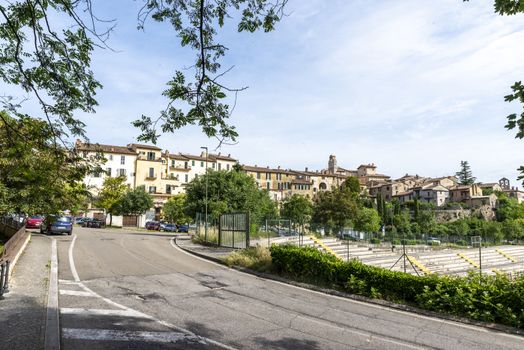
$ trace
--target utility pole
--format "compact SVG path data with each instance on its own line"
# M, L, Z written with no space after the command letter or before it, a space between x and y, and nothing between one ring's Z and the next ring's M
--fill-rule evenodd
M208 235L208 147L204 146L200 149L205 149L206 153L205 164L205 175L206 179L205 188L205 240L207 243Z

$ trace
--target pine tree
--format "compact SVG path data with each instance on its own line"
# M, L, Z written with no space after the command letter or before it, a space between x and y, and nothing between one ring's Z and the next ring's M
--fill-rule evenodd
M455 174L459 178L459 183L463 185L471 185L475 183L476 179L476 178L472 176L472 172L469 165L467 161L461 161L461 170Z

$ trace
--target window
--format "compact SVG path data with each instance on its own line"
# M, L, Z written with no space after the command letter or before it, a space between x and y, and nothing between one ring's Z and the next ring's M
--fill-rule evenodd
M256 175L257 179L260 179L260 174L261 173L257 172L257 177Z
M175 160L172 160L171 162L171 166L174 167L175 167Z
M185 174L185 182L188 182L188 174Z
M226 164L226 168L228 172L230 169L230 165L228 164Z
M171 194L171 185L166 185L166 194Z
M188 164L187 160L184 164L184 168L187 169L188 169ZM193 160L193 164L194 166L194 162Z
M221 168L221 163L218 163L218 169L220 172Z
M156 187L154 186L149 186L149 193L156 193Z
M192 160L192 166L195 166L195 160ZM187 162L186 163L187 165ZM186 165L186 167L187 167L187 166Z
M126 176L126 169L118 169L118 176Z
M198 177L198 174L195 174L195 179L199 178Z
M112 161L113 159L113 155L109 155L109 160Z
M147 160L155 160L155 153L153 152L148 152L147 155Z
M212 168L215 169L215 167L216 163L212 163Z
M271 173L266 173L266 178L267 180L271 180Z
M120 163L122 165L126 164L125 163L125 156L121 156Z
M106 171L107 176L111 177L112 171L111 173L111 168L107 168Z
M204 167L204 163L205 162L201 161L201 167Z
M147 177L152 178L156 177L154 175L154 168L149 168L149 176Z
M270 182L267 182L266 185L266 189L269 190L270 188Z
M99 171L96 171L93 173L93 177L98 178L99 178L101 174L100 173Z

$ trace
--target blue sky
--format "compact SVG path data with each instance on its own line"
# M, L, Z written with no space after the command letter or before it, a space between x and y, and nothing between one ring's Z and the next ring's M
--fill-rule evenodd
M223 63L224 68L236 66L223 80L232 87L249 86L247 90L239 95L236 109L231 121L238 129L240 135L238 145L221 147L221 153L230 153L244 164L301 169L325 169L329 154L336 154L340 166L352 169L363 163L376 163L379 172L398 177L406 173L433 176L455 174L461 160L468 160L476 177L482 182L492 182L505 175L516 185L517 168L524 163L524 141L514 140L514 134L504 129L507 114L520 111L520 105L506 103L503 98L514 81L524 79L524 16L504 17L493 14L493 0L465 2L454 0L429 1L313 0L303 1L289 0L287 15L272 33L236 33L234 22L226 25L220 39L230 49ZM123 144L132 143L139 132L129 124L142 114L155 115L167 104L161 93L174 71L192 65L193 52L178 45L178 40L168 24L148 22L144 32L136 30L136 14L142 1L97 1L95 9L101 17L116 18L118 25L109 42L114 51L97 49L93 58L93 70L105 88L98 93L99 106L95 115L80 115L88 124L88 135L93 142ZM198 127L188 127L160 137L159 146L172 152L198 153L201 146L217 147L217 140L205 138Z

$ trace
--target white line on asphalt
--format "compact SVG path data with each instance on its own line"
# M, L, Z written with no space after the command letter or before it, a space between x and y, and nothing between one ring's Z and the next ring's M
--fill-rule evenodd
M406 311L395 309L391 307L383 306L362 301L347 298L335 295L325 293L301 287L271 279L257 276L237 270L207 259L202 258L188 252L174 244L174 239L170 239L170 244L176 249L185 254L210 264L230 270L243 275L258 279L263 279L269 282L319 295L326 296L369 307L381 310L388 311L404 315L408 315L413 318L423 319L468 329L488 333L496 333L499 335L519 340L522 340L522 336L502 332L497 330L484 328L484 327L465 324L460 322L450 321L443 319L420 315L413 312Z
M60 350L60 333L58 311L58 269L57 246L56 240L52 238L51 245L51 264L49 282L48 298L47 309L45 334L44 349L47 350Z
M133 310L109 309L98 309L76 308L60 308L60 313L63 314L93 316L115 316L124 317L145 318L150 319L152 318L140 312Z
M122 341L143 342L166 343L175 343L181 341L185 341L202 343L202 339L193 335L189 335L181 332L157 332L135 331L125 331L101 329L78 329L64 328L62 331L64 338L68 339L106 341Z
M60 279L58 280L59 284L72 285L78 285L78 282L71 281L69 280Z
M139 317L149 319L158 323L164 326L178 331L197 338L203 342L211 344L223 349L231 350L235 350L237 349L227 345L211 339L197 335L192 332L181 327L176 326L170 323L148 315L115 302L109 299L104 297L93 291L82 283L76 270L74 262L73 251L75 242L77 237L74 233L73 239L69 248L69 258L70 268L74 278L78 285L87 292L91 293L104 301L109 304L124 310L135 313Z
M71 272L75 281L76 282L80 282L80 279L75 266L73 258L73 252L74 246L77 236L76 234L73 234L73 238L70 245L68 254L69 258Z
M78 296L83 297L96 297L96 296L89 292L83 291L67 290L61 289L60 291L60 295Z

